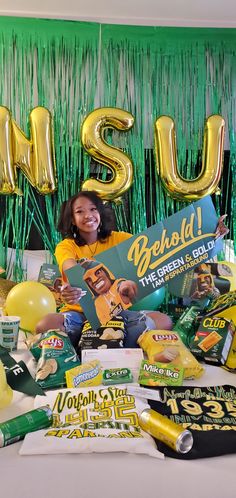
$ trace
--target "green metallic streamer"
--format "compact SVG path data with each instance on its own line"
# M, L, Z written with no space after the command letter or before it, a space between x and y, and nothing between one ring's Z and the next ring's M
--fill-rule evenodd
M226 146L229 150L229 166L220 184L221 194L213 197L218 214L222 213L225 205L229 207L230 229L229 238L234 241L234 250L236 254L236 194L236 142L235 138L236 118L236 29L174 28L109 25L64 21L0 17L0 104L10 108L13 118L29 138L29 115L34 106L44 106L51 112L53 120L58 189L55 193L39 199L34 189L19 172L18 185L24 195L0 196L1 215L0 236L0 265L7 264L7 247L11 244L16 250L14 277L17 281L27 278L22 268L23 250L28 247L31 226L36 226L44 246L53 254L59 238L56 227L61 203L79 190L84 180L90 177L105 180L109 178L107 168L92 161L81 145L80 132L83 120L94 108L106 106L123 108L135 116L135 126L128 132L106 131L106 140L129 155L134 163L134 183L124 196L121 204L113 206L119 229L136 233L159 221L185 206L184 202L176 201L164 191L155 163L154 140L154 124L159 115L170 115L175 121L177 140L178 164L180 174L188 180L197 177L203 141L204 122L210 114L220 113L226 121Z

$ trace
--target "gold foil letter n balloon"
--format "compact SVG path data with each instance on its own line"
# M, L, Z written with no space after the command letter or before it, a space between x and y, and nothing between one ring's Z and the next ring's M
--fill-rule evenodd
M202 170L197 178L188 180L183 178L178 171L176 147L176 138L174 121L169 116L162 116L158 118L155 124L155 143L158 171L163 185L165 189L171 197L184 201L193 201L201 198L216 191L222 174L223 166L223 156L224 134L225 123L223 118L218 115L212 115L207 119L204 132L204 138L202 158Z
M104 140L104 132L106 128L112 128L121 131L127 131L133 126L134 120L133 116L128 112L118 108L111 108L100 108L93 111L86 117L82 125L81 132L81 138L82 144L86 151L97 161L107 166L113 172L113 178L109 181L105 181L93 179L89 179L84 182L82 186L82 190L93 190L97 192L102 199L118 201L121 196L129 189L133 181L133 164L130 158L123 152L119 149L107 144Z
M10 112L6 107L0 106L0 194L13 194L17 189L17 178L16 167L20 168L23 173L31 184L41 194L46 194L53 193L56 188L56 173L51 114L46 108L40 107L36 107L30 114L30 119L31 139L29 140L11 117Z

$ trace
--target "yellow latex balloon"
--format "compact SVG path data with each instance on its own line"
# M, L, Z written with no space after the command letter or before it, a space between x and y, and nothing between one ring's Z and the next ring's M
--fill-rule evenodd
M204 134L202 169L199 175L196 179L186 180L179 174L178 169L176 147L176 138L174 121L168 116L162 116L158 118L155 124L155 148L158 166L158 170L162 183L164 187L171 197L184 201L195 201L218 190L218 186L223 170L223 157L224 135L225 121L220 115L212 115L207 119Z
M6 299L5 308L7 315L15 315L21 317L20 326L23 330L29 331L35 333L36 324L47 314L56 312L56 303L53 295L48 288L39 282L27 281L18 284L11 289Z
M93 111L85 118L81 128L81 138L82 144L86 151L92 156L94 160L107 166L113 172L113 178L109 181L105 181L93 179L89 179L84 182L82 186L82 190L95 190L103 200L119 202L123 194L131 187L133 180L133 164L130 158L123 152L119 149L107 144L104 140L104 129L111 128L121 131L127 131L133 126L134 118L129 112L118 108L107 108L100 108Z
M45 108L41 107L37 107L30 112L30 121L31 137L29 141L23 132L11 118L10 112L6 107L0 106L0 194L6 194L19 193L17 186L17 178L16 167L20 168L33 187L35 187L40 194L46 194L53 193L57 188L53 137L52 128L52 120L50 112Z
M2 363L0 359L0 409L4 408L10 404L12 400L13 394L13 392L9 385L7 384L5 371Z

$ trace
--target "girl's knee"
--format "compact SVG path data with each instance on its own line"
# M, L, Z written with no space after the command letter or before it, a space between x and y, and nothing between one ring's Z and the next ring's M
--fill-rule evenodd
M147 314L154 322L157 329L162 330L172 330L173 324L172 319L167 315L163 313L156 311L158 312L148 312Z

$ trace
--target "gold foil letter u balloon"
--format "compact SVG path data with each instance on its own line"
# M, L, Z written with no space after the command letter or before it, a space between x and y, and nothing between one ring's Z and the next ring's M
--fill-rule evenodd
M133 164L130 158L119 149L107 144L104 140L104 130L107 128L113 128L122 131L127 131L133 126L134 120L133 115L123 109L106 107L93 110L85 119L82 125L81 132L81 138L82 144L86 151L97 161L107 166L113 172L113 178L109 181L105 181L93 179L89 179L84 182L82 186L82 190L93 190L97 192L103 200L112 200L117 202L120 198L131 186L133 179Z
M197 178L188 180L183 178L178 171L176 147L176 138L174 122L171 117L165 116L158 118L155 124L155 134L156 152L159 174L164 187L171 197L184 201L193 201L201 198L216 191L222 174L223 166L223 156L224 134L225 123L223 118L219 115L212 115L207 119L204 132L204 138L202 158L202 170Z
M40 107L36 107L30 114L30 119L31 139L29 140L18 126L11 118L10 111L5 107L0 107L0 194L13 194L17 189L17 178L16 167L20 168L32 186L36 188L39 193L44 194L54 193L56 187L56 173L51 114L46 108Z

